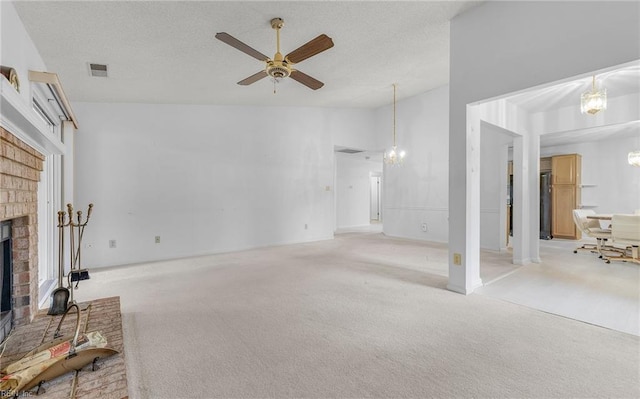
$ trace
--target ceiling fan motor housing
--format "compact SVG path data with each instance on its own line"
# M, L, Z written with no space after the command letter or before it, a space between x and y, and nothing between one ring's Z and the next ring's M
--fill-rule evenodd
M275 79L281 79L290 76L291 72L291 68L284 62L271 61L267 63L266 71L269 76Z

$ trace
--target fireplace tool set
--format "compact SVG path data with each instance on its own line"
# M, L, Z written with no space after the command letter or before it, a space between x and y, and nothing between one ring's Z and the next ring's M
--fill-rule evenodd
M91 310L91 303L85 308L86 314L83 328L81 330L81 310L73 300L73 284L89 278L88 270L81 267L81 244L84 231L92 212L93 204L89 204L86 219L83 220L81 211L77 212L75 221L72 204L67 204L67 212L62 211L58 212L59 246L59 271L58 288L52 293L51 304L48 315L62 315L51 341L44 342L46 331L41 344L27 353L18 360L0 369L0 397L15 397L36 387L35 395L42 393L42 384L64 374L75 371L70 398L75 398L76 394L78 373L88 364L92 364L92 371L96 371L96 361L114 355L119 352L108 347L106 338L100 331L86 332ZM71 266L67 276L67 287L63 287L65 230L68 226ZM75 330L73 334L62 334L60 330L68 313L76 314Z
M51 302L48 315L57 315L66 313L68 305L74 303L73 294L74 287L73 285L74 281L76 289L80 281L85 280L90 278L87 269L83 269L81 265L81 252L82 240L85 228L89 221L93 208L93 204L89 204L85 220L83 220L81 211L77 211L75 221L72 204L67 204L67 212L61 211L58 212L58 229L59 235L58 246L58 287L51 293ZM69 232L70 264L70 272L66 275L67 281L67 287L64 287L64 260L65 238L65 230L68 226Z

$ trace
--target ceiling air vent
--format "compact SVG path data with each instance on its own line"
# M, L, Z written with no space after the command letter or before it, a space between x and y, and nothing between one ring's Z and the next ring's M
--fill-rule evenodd
M99 64L89 63L90 71L90 75L93 77L106 77L108 76L107 71L107 65L103 64Z
M346 153L347 154L351 154L360 153L364 151L358 150L347 148L344 149L336 150L336 152Z

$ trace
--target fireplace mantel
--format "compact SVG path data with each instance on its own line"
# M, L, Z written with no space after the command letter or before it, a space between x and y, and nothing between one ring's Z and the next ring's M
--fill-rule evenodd
M14 89L6 79L0 77L0 108L1 112L0 125L11 132L24 142L45 155L65 153L65 146L59 139L49 132L45 123L25 101L21 95Z

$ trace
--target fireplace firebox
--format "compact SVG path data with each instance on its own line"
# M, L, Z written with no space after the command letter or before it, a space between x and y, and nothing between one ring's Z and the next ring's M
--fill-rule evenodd
M11 221L4 221L0 223L0 343L10 333L12 326L12 307L13 303L12 296L12 281L13 277L12 258L11 231Z

